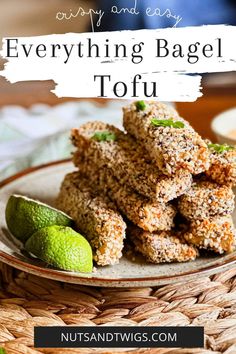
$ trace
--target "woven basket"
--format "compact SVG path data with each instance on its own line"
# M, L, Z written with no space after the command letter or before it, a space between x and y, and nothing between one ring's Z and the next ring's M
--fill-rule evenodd
M216 354L220 353L229 354L236 354L236 268L214 276L210 278L206 277L180 284L169 285L156 288L144 288L122 289L98 288L66 284L41 278L21 272L0 263L1 286L0 295L0 346L6 349L7 354L18 354L25 353L29 354L40 353L54 354L69 353L114 353L114 351L132 353L181 354ZM33 326L50 326L73 325L92 326L96 325L125 326L185 326L190 325L203 325L205 329L205 349L137 349L133 350L117 349L108 350L94 349L33 349Z

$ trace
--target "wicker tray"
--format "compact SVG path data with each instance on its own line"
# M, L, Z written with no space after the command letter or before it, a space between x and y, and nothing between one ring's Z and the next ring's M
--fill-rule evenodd
M236 269L231 270L221 273L210 278L206 277L180 284L169 285L158 288L117 289L103 288L97 288L65 284L41 278L21 272L0 263L1 288L0 293L0 346L6 349L7 354L16 354L25 353L29 354L40 353L54 354L69 353L114 353L115 349L109 350L89 349L43 349L37 350L33 348L33 327L37 325L43 326L72 325L116 325L127 326L131 325L156 326L161 325L166 326L205 325L205 349L140 349L125 351L129 353L184 354L203 354L212 353L236 354ZM124 352L124 349L119 349L118 352Z

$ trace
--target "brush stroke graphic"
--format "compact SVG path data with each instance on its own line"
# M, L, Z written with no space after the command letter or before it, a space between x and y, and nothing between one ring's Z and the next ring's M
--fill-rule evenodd
M12 83L20 81L43 80L54 80L55 88L52 92L59 97L101 97L131 99L136 98L154 98L164 101L194 101L201 96L201 73L236 71L236 26L213 25L197 27L174 28L155 30L121 31L114 32L54 34L34 37L4 38L1 55L7 62L0 74Z

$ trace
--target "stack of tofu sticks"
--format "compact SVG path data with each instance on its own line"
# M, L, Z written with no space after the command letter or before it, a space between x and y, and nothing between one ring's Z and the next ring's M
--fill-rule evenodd
M234 195L231 188L236 182L236 152L232 147L220 146L203 140L194 130L187 121L180 117L174 109L161 103L139 101L131 104L123 109L123 124L125 132L111 125L96 121L87 123L77 129L72 130L72 141L76 149L72 159L78 170L66 176L62 184L58 200L58 206L75 220L77 228L90 241L94 254L94 260L101 266L117 263L122 255L123 244L125 236L132 242L136 251L142 253L148 261L156 263L194 260L198 255L198 248L204 248L220 253L233 251L235 244L235 232L231 216L234 206ZM178 224L179 215L182 215L181 222L181 230Z

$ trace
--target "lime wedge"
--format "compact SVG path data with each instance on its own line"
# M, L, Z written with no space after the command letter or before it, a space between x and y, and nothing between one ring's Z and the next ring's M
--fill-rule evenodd
M51 226L39 230L28 239L25 245L26 250L47 263L60 269L87 273L92 271L93 264L92 261L92 250L90 245L84 237L69 227L57 226Z
M12 195L8 200L5 212L6 222L10 232L18 239L24 243L32 234L41 229L45 227L54 225L67 226L73 226L73 220L69 216L64 213L45 204L35 200L28 198L24 196L16 195Z

